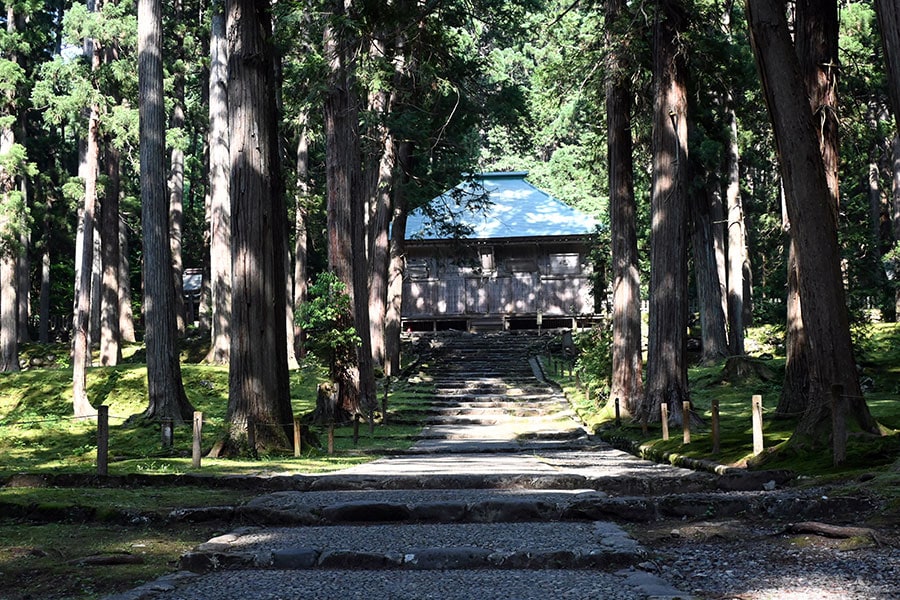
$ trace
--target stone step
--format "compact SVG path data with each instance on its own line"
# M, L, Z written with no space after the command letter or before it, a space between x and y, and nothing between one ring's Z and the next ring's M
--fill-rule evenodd
M440 384L433 387L433 395L447 397L471 395L482 396L525 397L531 396L538 397L557 394L552 387L545 385L511 386L489 385L466 385Z
M482 424L469 425L454 423L426 427L415 439L420 440L476 440L483 439L489 442L495 440L506 440L515 441L522 440L535 441L539 440L548 441L574 440L584 436L584 431L580 428L562 429L530 428L527 423L517 422L516 423Z
M568 418L575 420L576 416L573 411L565 409L554 411L548 411L543 409L524 408L516 410L476 409L465 409L461 410L447 409L436 413L426 419L425 425L442 424L458 424L462 425L481 424L485 425L533 420L552 418L557 419Z
M620 527L610 521L592 522L542 523L528 522L511 523L427 524L269 528L262 532L255 528L245 528L212 539L181 557L180 568L196 572L245 567L287 570L300 569L369 569L446 570L469 569L617 569L640 562L646 555L646 550Z
M262 495L241 506L220 506L180 509L170 512L168 522L251 522L257 525L327 527L375 524L477 524L522 523L558 524L572 522L588 522L645 523L668 519L721 519L753 514L779 520L820 520L854 513L853 498L823 496L812 491L784 490L766 494L755 492L694 491L679 493L670 490L657 496L637 495L612 496L604 492L580 488L535 490L517 489L505 490L473 489L458 486L447 489L375 490L357 491L285 491ZM857 508L868 511L875 507L874 499L858 500ZM641 484L626 476L623 487L636 489Z
M432 409L470 409L474 410L481 409L506 409L545 408L566 407L570 404L558 397L535 397L526 400L512 399L506 396L496 396L492 395L480 396L469 395L467 396L445 396L432 398L428 406Z

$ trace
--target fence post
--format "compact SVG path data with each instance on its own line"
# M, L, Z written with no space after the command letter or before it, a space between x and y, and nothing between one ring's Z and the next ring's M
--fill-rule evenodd
M334 422L330 422L328 428L328 437L327 446L328 450L327 451L329 455L334 455L334 432L335 426Z
M109 432L108 421L109 407L105 405L98 406L97 425L97 474L105 477L108 473L108 448Z
M846 426L846 405L843 386L839 384L834 384L831 388L832 437L833 451L833 463L836 467L841 465L846 459L847 431Z
M669 439L668 420L668 409L667 405L664 401L660 406L661 416L661 421L663 441L667 441Z
M690 444L691 442L690 420L691 410L691 405L690 401L684 401L682 407L683 444Z
M753 447L753 454L757 455L763 452L764 448L763 428L762 405L762 395L753 395L751 403L752 415Z
M295 457L301 456L302 445L302 427L301 422L299 418L294 418L293 424L294 428L294 453Z
M617 396L615 399L615 425L620 428L621 425L620 401L620 400Z
M192 468L197 469L201 469L201 452L202 430L202 417L203 413L200 411L194 411L193 416L193 432L192 455Z
M711 422L713 443L712 448L712 454L718 454L720 451L720 440L719 417L719 398L714 398L711 403Z

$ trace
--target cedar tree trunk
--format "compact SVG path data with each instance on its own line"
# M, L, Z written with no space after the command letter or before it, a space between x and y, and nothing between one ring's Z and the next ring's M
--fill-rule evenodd
M760 76L767 106L774 128L792 233L796 246L800 294L803 302L803 319L807 335L810 378L809 405L790 440L793 445L827 446L831 422L829 394L832 383L843 385L852 420L864 431L878 434L879 427L870 414L860 389L850 334L838 245L836 215L812 113L809 108L801 69L791 41L782 3L777 0L747 0L746 9L753 50Z

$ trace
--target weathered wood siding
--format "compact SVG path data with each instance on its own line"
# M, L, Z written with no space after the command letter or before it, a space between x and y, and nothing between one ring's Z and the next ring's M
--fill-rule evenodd
M591 292L592 270L587 260L588 245L584 243L543 245L536 241L530 243L456 248L432 244L411 245L408 249L407 270L404 283L403 318L422 319L458 316L515 316L543 314L566 316L586 315L594 312L594 302Z

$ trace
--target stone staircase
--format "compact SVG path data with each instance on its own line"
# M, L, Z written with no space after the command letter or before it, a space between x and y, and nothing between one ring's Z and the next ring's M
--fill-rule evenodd
M586 433L560 391L542 378L532 359L548 340L533 334L449 332L418 337L417 343L424 351L415 386L429 399L428 423L410 450L333 474L285 476L278 480L281 491L263 494L244 506L180 511L173 519L187 521L210 519L224 510L239 527L182 556L180 568L193 573L211 573L164 585L169 590L163 598L213 598L223 571L251 572L262 582L274 569L293 584L292 597L352 597L352 590L319 590L316 581L356 581L357 572L398 572L409 589L366 588L389 598L528 598L563 597L546 585L564 585L568 598L686 598L659 577L639 567L647 560L647 551L627 533L621 524L711 514L746 510L753 497L716 503L708 499L716 481L712 475L647 462L613 449ZM448 590L437 586L451 573L463 573ZM315 570L315 577L286 575Z
M480 334L451 333L431 338L432 356L427 378L433 392L431 400L431 416L417 443L412 448L413 452L451 453L470 452L506 452L543 449L560 446L559 442L586 441L587 437L565 397L558 390L542 379L533 358L545 341L536 335L501 333Z

